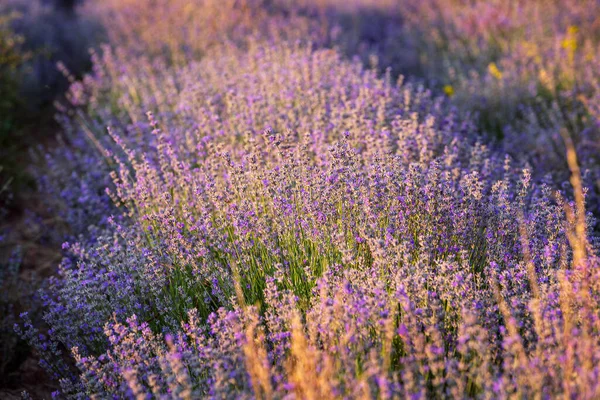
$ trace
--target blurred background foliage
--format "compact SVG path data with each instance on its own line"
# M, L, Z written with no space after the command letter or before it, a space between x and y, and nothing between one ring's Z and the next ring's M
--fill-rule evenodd
M68 80L57 66L60 61L74 76L79 77L91 67L89 49L104 38L102 27L95 18L77 14L75 8L78 2L58 0L3 0L0 4L0 91L2 95L0 102L0 163L3 167L2 178L4 183L10 179L17 188L31 184L27 174L27 149L52 139L57 129L53 116L55 112L53 102L59 99L69 85Z

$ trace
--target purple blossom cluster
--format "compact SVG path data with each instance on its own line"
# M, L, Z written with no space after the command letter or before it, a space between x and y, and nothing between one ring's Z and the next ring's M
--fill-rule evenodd
M425 84L399 77L378 63L394 59L382 57L367 68L360 56L372 50L388 55L391 48L378 35L401 34L385 25L368 46L368 28L347 29L347 16L364 9L396 10L393 2L302 2L293 6L281 0L264 9L249 1L225 1L223 6L236 12L227 18L212 1L201 2L215 19L194 20L200 11L185 1L156 1L156 9L136 9L136 0L84 6L115 22L113 43L92 53L93 71L79 80L71 76L67 103L59 108L64 137L59 147L46 153L46 168L37 175L39 185L72 233L62 247L66 255L42 294L46 332L27 317L17 331L37 350L42 363L62 387L56 396L67 398L255 398L264 399L393 398L597 398L600 394L600 263L594 231L596 225L593 190L588 188L590 173L581 175L577 154L593 167L592 156L565 134L563 166L545 167L549 160L532 154L528 144L566 124L558 120L542 129L533 107L522 112L532 115L507 129L504 143L483 135L480 114L459 99L458 86L439 96ZM497 16L491 4L487 23L470 27L469 34L489 40L512 26ZM403 8L408 26L425 13L433 0L418 9ZM309 22L311 16L322 16L324 27L337 26L339 31L322 34ZM516 130L526 126L538 136L517 143ZM503 74L495 63L488 72L496 81ZM350 61L344 54L354 49L359 56ZM139 17L128 26L130 12ZM317 38L301 37L305 29ZM326 47L338 39L338 50ZM141 37L135 44L128 35Z

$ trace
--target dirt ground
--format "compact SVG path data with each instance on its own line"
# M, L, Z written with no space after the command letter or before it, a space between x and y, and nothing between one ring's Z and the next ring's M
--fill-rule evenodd
M6 202L7 216L0 222L0 232L8 232L6 239L0 246L0 260L6 260L13 249L20 247L23 256L20 270L19 279L35 287L42 280L54 274L61 257L60 243L54 243L45 237L43 227L53 224L51 215L46 211L45 200L36 190L30 174L32 162L29 152L34 145L52 146L59 131L58 125L54 120L54 109L50 107L36 117L18 134L24 141L16 146L18 153L13 155L16 161L16 170L24 171L8 186L12 198ZM40 365L37 356L24 342L20 342L11 363L0 380L0 399L21 399L21 393L25 390L35 399L51 399L51 392L58 389ZM30 301L22 296L32 296L29 291L19 292L9 294L15 306L14 315L26 311L22 305ZM28 217L32 213L39 217L38 224Z

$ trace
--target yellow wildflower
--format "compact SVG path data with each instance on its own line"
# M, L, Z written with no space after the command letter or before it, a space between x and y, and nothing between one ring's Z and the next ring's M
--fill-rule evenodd
M443 89L444 92L447 96L452 97L454 94L454 90L453 86L449 85L445 85Z
M493 62L488 65L488 72L494 77L499 80L502 79L503 75L501 71L498 69L497 65Z
M566 37L562 40L561 44L562 48L567 50L571 53L575 51L577 49L578 45L576 35L577 34L579 30L577 26L570 26L567 30Z
M573 25L568 27L567 32L568 35L574 35L578 33L579 32L579 28L576 26Z
M565 38L561 43L562 48L567 50L571 52L576 50L577 48L577 40L573 38Z

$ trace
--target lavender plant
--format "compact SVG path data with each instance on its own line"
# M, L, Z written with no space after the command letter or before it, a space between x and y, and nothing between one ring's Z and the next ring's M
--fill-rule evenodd
M44 296L50 336L41 341L34 325L27 324L21 332L37 348L49 370L61 381L64 396L176 397L332 397L482 397L495 394L501 397L595 392L598 345L593 323L584 328L582 315L597 315L596 302L577 301L575 296L594 296L595 254L585 238L592 218L580 207L567 219L562 208L576 208L555 194L550 183L532 182L530 170L482 143L472 121L419 86L407 85L343 59L334 51L289 44L254 44L244 51L226 46L216 55L181 67L138 60L133 63L108 48L95 58L94 73L71 87L72 107L65 112L65 130L76 144L69 156L49 157L52 165L79 171L93 164L112 178L105 195L112 199L116 216L84 233L81 240L63 245L70 252ZM84 172L78 185L50 178L53 188L70 187L80 194L85 181L87 200L69 204L70 215L90 215L101 205L103 180L88 181ZM69 349L77 367L71 368L62 349ZM563 356L571 359L567 370L555 360ZM570 243L586 256L569 256ZM585 353L572 351L586 345Z
M60 146L45 154L46 168L37 174L40 189L49 195L48 207L64 220L70 234L63 247L66 256L42 293L45 328L25 315L15 330L33 346L61 389L57 396L68 398L553 398L597 398L600 394L600 278L595 227L594 193L586 188L595 176L580 169L594 157L580 139L595 132L579 130L597 116L592 88L578 105L562 103L561 95L523 108L524 120L505 130L505 141L499 143L482 134L477 108L460 101L461 91L480 82L482 94L504 78L505 64L487 62L504 54L523 33L496 14L501 3L452 3L455 8L426 14L430 1L410 8L364 0L344 4L331 0L323 2L226 2L229 18L211 2L156 2L156 9L137 9L135 1L86 5L103 18L140 16L129 25L117 20L112 44L92 53L93 71L79 80L64 71L71 83L67 103L58 107L63 136ZM402 13L409 28L417 15L435 27L459 64L466 64L475 44L484 44L485 53L475 58L490 74L483 80L465 73L465 88L454 84L441 97L419 84L363 64L371 51L389 54L396 29L389 41L360 48L368 37L362 24L352 31L346 18L362 7ZM530 132L533 143L562 132L564 159L534 152L519 130ZM473 42L458 44L473 20L462 18L487 9L494 29L476 26ZM317 31L305 18L322 15L324 31ZM354 52L360 57L350 60L341 55ZM338 42L340 51L322 46Z

